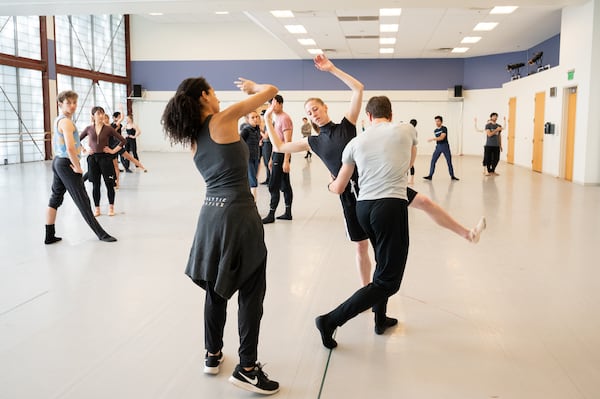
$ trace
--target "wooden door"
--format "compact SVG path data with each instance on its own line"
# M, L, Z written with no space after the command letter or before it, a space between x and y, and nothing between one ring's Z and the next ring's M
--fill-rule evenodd
M532 170L538 172L542 172L543 160L543 149L545 106L545 92L540 92L535 94L535 112L534 121L533 144Z
M577 93L576 88L570 88L567 101L567 127L566 132L565 155L565 180L572 181L573 177L574 150L575 132L576 109Z
M508 129L507 140L507 162L514 165L515 132L516 110L516 97L509 98L508 126L504 127Z

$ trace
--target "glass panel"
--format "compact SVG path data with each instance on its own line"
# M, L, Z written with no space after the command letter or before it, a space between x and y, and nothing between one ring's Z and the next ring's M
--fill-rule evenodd
M72 66L71 55L71 43L70 39L71 35L71 30L69 21L67 16L54 16L55 24L55 36L56 52L57 64Z
M0 86L3 90L0 94L2 98L0 102L0 162L13 163L44 160L44 134L42 80L42 75L40 71L4 66L0 66Z
M94 70L94 66L92 46L93 41L91 25L92 16L71 16L72 32L72 48L73 64L72 66L88 70Z
M14 21L15 17L9 16L0 16L0 53L3 53L12 55L16 55L15 40L15 30Z
M17 30L18 44L17 55L23 57L41 60L40 30L39 17L35 16L17 16Z

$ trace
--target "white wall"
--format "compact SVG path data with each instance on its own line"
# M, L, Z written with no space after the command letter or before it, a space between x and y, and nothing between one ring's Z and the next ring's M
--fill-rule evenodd
M231 29L231 24L208 24L204 23L184 24L157 23L138 15L132 15L130 20L131 44L131 59L136 61L147 60L211 60L278 59L299 59L299 57L288 48L278 39L268 33L250 21L242 21L236 24L236 30Z

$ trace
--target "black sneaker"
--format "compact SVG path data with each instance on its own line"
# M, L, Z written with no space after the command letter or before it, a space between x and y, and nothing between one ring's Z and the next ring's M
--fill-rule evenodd
M451 176L451 180L455 181L459 181L460 179L454 176Z
M257 362L253 370L247 371L238 364L229 380L232 384L240 388L256 393L268 395L276 393L279 391L279 383L275 381L269 380L267 375L262 370L262 365Z
M432 176L424 176L423 179L430 180L432 180Z
M205 356L205 360L204 373L209 374L215 375L219 373L220 369L220 364L223 362L224 358L222 351L217 355L209 355L207 351Z

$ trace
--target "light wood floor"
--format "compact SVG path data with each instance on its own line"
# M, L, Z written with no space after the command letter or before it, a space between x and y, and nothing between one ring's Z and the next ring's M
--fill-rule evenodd
M382 336L375 336L371 311L363 313L337 331L338 348L331 352L322 347L313 318L331 309L359 288L353 245L346 240L338 199L327 192L328 174L318 158L309 163L299 154L293 156L294 220L264 226L269 250L268 283L259 354L269 376L281 383L280 398L341 398L480 399L491 398L590 399L600 397L600 202L600 188L580 186L501 163L499 177L483 178L480 157L454 157L455 171L462 181L451 183L443 158L431 183L421 179L427 172L429 155L419 155L415 188L438 202L469 228L484 214L489 224L477 246L434 224L422 211L410 210L411 248L401 291L390 299L389 314L399 318L401 325ZM44 219L52 174L49 162L0 166L0 399L255 398L226 382L237 361L236 300L231 301L224 348L226 358L219 376L203 375L203 293L183 273L203 194L203 183L188 154L141 153L149 172L124 175L117 196L115 217L100 216L100 223L120 241L114 244L99 242L82 220L68 195L58 213L57 232L64 241L50 246L43 245ZM268 191L261 185L258 206L262 215L267 211Z

